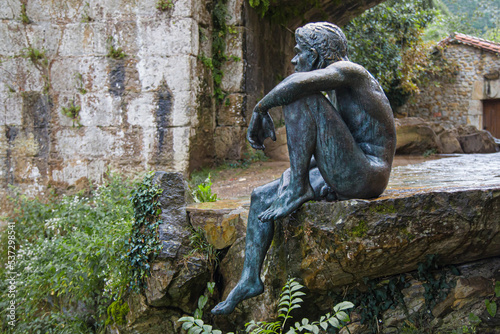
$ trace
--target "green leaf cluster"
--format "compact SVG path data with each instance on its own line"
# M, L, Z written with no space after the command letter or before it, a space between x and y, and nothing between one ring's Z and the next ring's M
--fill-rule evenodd
M133 207L133 223L130 237L126 243L128 247L125 258L131 267L132 272L131 277L130 286L137 291L146 288L146 279L150 273L150 265L159 253L162 247L159 238L159 226L161 222L159 216L161 212L159 197L163 190L153 183L154 172L150 172L138 186L132 191L130 199Z
M106 56L110 58L117 59L122 59L126 57L127 56L122 48L123 47L115 47L115 42L112 36L107 37L107 44L108 52Z
M156 4L156 8L161 11L165 11L174 7L172 0L158 0Z
M197 203L209 202L213 202L217 201L217 194L212 193L212 188L211 190L212 184L210 174L208 174L208 176L205 180L205 181L197 185L194 191L192 192L193 198Z
M74 128L76 123L76 126L81 127L80 118L80 117L79 113L81 109L81 105L76 105L74 104L74 100L70 100L70 105L67 107L62 107L61 109L61 113L66 116L72 119L73 123Z
M0 268L0 328L2 333L98 333L105 329L108 307L123 296L126 290L130 273L128 265L122 260L122 255L126 252L125 243L130 233L132 222L132 208L128 198L132 186L131 182L116 175L110 175L105 184L90 190L87 194L57 197L53 195L46 195L44 199L32 199L17 193L10 199L17 209L7 221L15 222L16 264L14 270L17 274L16 309L17 321L14 329L5 323L8 303L11 299L6 296L9 292L5 282L6 268ZM6 241L0 243L2 259L6 256Z

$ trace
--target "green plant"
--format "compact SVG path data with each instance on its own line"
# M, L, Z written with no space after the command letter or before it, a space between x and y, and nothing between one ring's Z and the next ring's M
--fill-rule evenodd
M130 199L134 210L134 218L131 235L127 242L128 248L125 258L132 270L130 286L137 291L146 288L146 279L150 274L150 264L156 257L161 249L161 243L159 239L159 226L161 222L159 218L161 211L159 200L162 190L152 182L154 174L151 171L144 179L132 192Z
M115 42L113 37L111 36L110 35L107 39L108 52L107 57L115 59L122 59L126 57L127 56L121 47L115 47Z
M43 93L46 94L49 92L50 88L49 64L49 61L45 53L44 49L40 50L30 46L22 50L23 51L20 56L26 58L30 59L35 67L40 71L44 82Z
M116 175L109 175L105 184L90 189L87 194L58 197L48 194L42 200L29 198L16 192L11 199L16 209L8 220L15 224L16 247L16 259L15 272L19 273L16 297L16 325L13 329L5 323L9 291L3 283L5 279L5 268L0 268L0 333L98 333L105 329L108 307L124 295L130 276L129 266L122 260L122 254L126 251L125 243L129 236L132 223L132 207L127 197L132 186L130 181ZM4 257L4 248L6 244L2 242L0 246Z
M38 65L48 66L48 60L45 53L45 50L41 50L31 47L29 47L24 49L22 54L21 56L25 58L29 58L34 64L40 64Z
M495 299L496 299L500 298L500 281L496 281L495 284L494 290L494 294L495 294L494 299L490 300L491 299L486 299L485 302L487 311L491 317L495 317L495 316L497 313L497 305Z
M27 24L31 23L31 21L27 15L27 12L26 5L22 3L21 6L20 20L21 20L23 24Z
M79 105L75 105L73 100L71 100L69 106L67 107L62 107L61 109L61 113L66 116L72 119L73 123L73 127L75 127L75 122L77 127L81 127L80 121L80 117L79 112L80 114L81 106Z
M427 157L429 157L436 154L437 152L437 151L434 147L433 149L429 149L425 151L422 155L426 158Z
M304 287L293 278L288 280L282 290L279 301L278 319L282 318L274 322L258 322L252 321L246 324L246 332L254 334L266 333L282 334L287 328L286 323L293 318L290 314L293 309L300 308L303 301L300 297L306 294L298 290ZM308 318L303 318L300 322L296 322L293 326L288 329L287 334L301 333L307 331L316 334L320 332L320 328L326 331L329 326L338 329L344 327L346 323L350 321L348 314L344 311L355 306L350 302L344 301L334 306L332 314L328 313L321 317L319 321L311 322Z
M174 7L172 0L158 0L156 4L156 8L161 11L165 11Z
M303 301L300 297L306 294L298 290L304 287L293 278L290 278L282 289L279 301L278 320L274 322L259 322L251 321L245 325L247 333L256 334L281 334L288 329L286 334L303 333L320 333L321 329L325 331L330 327L338 329L343 328L350 319L345 310L355 307L351 302L345 301L334 306L333 313L328 313L321 317L319 321L310 322L308 318L304 318L299 322L295 322L294 326L287 326L287 321L292 319L291 311L295 309L300 308ZM214 329L211 325L206 324L201 320L202 312L198 313L199 317L196 317L196 311L194 317L182 317L178 321L183 323L182 328L188 331L188 334L222 334L222 331ZM199 309L204 307L209 297L203 295L198 301Z
M206 240L205 234L202 228L194 229L196 228L191 227L190 241L191 250L187 257L192 256L195 254L199 254L205 258L212 274L213 274L213 270L218 263L219 255L220 252L212 245Z
M205 180L205 181L197 185L196 189L192 192L193 198L197 203L209 202L213 202L217 201L217 194L213 194L211 189L212 185L210 174L208 174L208 176Z
M460 328L461 329L454 330L450 333L453 334L473 334L477 333L477 326L481 323L481 319L476 315L474 313L470 313L469 316L469 325L465 325Z
M189 316L181 317L178 321L182 323L182 328L187 331L188 334L222 334L222 331L218 330L214 330L212 326L204 323L202 319L204 309L208 301L209 296L214 294L215 282L207 282L207 290L204 295L200 296L198 300L198 306L194 313L193 317ZM235 334L233 333L227 333L230 334Z
M84 23L88 23L94 21L94 20L90 15L90 6L88 2L85 2L83 9L82 17L81 18L81 22Z
M126 325L126 316L129 311L129 306L126 302L121 299L117 299L108 306L107 311L107 319L105 323L106 326L110 324L122 325Z
M83 95L87 93L87 91L84 87L84 83L82 74L78 72L76 73L75 74L75 83L76 87L79 92L79 93L83 94Z

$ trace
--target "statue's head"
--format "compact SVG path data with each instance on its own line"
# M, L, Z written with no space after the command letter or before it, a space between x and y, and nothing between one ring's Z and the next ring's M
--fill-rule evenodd
M347 55L347 40L341 29L336 25L326 22L308 23L304 26L296 29L295 34L295 38L297 43L295 50L297 54L292 60L292 64L294 65L297 72L307 71L324 68L337 61L344 60L348 60Z

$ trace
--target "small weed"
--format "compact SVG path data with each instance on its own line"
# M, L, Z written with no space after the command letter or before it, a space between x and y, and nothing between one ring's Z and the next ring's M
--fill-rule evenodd
M21 20L23 24L30 24L31 22L31 21L27 15L27 11L26 6L25 4L21 4L21 8L20 19Z
M208 264L208 268L212 271L218 265L219 257L219 251L212 245L207 241L205 234L202 228L194 229L196 228L191 227L190 244L192 248L187 257L193 256L194 254L198 254L204 257Z
M81 18L81 22L84 23L88 23L94 21L94 20L90 15L90 6L88 2L85 2L85 4L83 8L83 13Z
M79 113L81 109L81 106L77 105L75 105L73 100L71 100L69 106L67 107L62 107L61 112L64 115L72 119L73 123L73 127L75 127L75 122L77 126L77 127L81 127L80 121L80 117Z
M108 52L107 57L115 59L122 59L126 57L127 56L121 47L115 47L113 37L109 36L107 40L108 48Z
M41 50L31 47L29 47L24 49L23 53L21 55L22 57L30 59L35 65L40 64L46 66L48 65L48 60L45 54L45 50Z
M192 192L193 197L195 201L196 202L200 203L207 202L213 202L217 201L217 196L216 194L212 194L212 188L211 190L212 183L210 178L210 174L208 174L208 176L205 180L205 181L197 185L196 189Z
M423 157L428 157L436 154L437 152L438 151L434 148L432 149L427 150L423 153Z
M161 11L165 11L170 9L174 7L172 0L158 0L156 6L157 9Z
M83 77L81 73L77 72L76 74L75 72L75 84L78 91L83 95L87 93L87 91L84 87Z

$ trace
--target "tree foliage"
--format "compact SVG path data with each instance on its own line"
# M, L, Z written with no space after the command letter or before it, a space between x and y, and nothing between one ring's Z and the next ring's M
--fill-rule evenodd
M422 40L423 31L433 19L435 14L435 4L428 0L389 0L367 11L347 24L344 29L350 44L350 59L362 65L370 71L380 83L394 108L404 104L413 93L418 92L418 85L429 64L428 52Z

